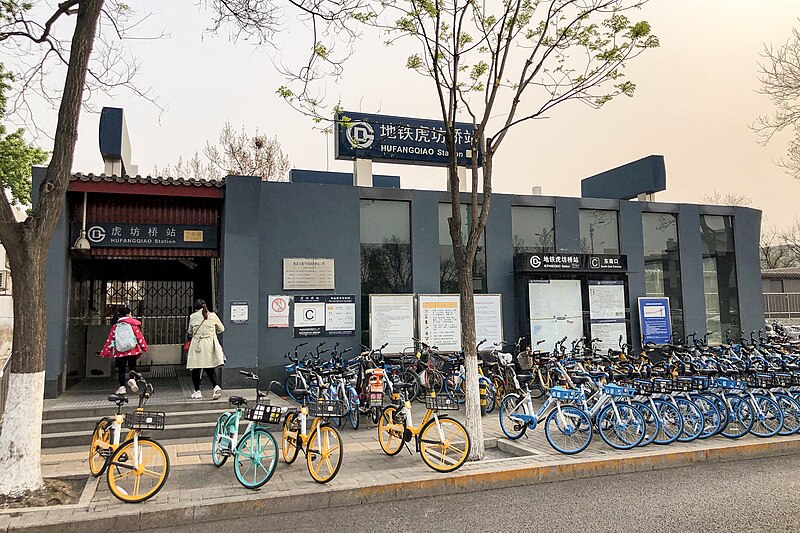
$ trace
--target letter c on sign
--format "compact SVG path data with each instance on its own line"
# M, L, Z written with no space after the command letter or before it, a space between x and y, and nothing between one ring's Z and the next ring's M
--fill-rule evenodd
M312 309L307 309L304 314L306 320L314 320L315 316L315 311Z

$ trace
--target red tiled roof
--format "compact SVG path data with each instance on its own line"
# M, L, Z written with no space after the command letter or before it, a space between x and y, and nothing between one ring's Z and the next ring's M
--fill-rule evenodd
M172 185L197 187L222 188L225 186L225 179L215 180L201 180L190 178L183 178L144 176L139 175L135 176L120 176L114 175L110 176L103 174L99 175L77 173L70 176L70 182L90 182L101 183L99 182L125 184L139 184Z

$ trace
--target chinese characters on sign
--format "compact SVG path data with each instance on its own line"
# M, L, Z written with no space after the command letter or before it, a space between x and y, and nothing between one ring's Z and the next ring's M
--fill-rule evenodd
M643 343L668 344L672 341L671 319L669 302L669 298L665 297L638 297L638 303L641 334Z
M354 336L356 323L355 300L355 295L305 295L294 297L294 338L325 336Z
M334 289L334 259L330 258L283 258L283 290L292 290L329 289Z
M205 249L217 247L217 226L196 226L157 224L99 223L90 223L87 229L86 235L92 247L165 248L188 248ZM73 241L80 235L80 223L72 223L71 230Z
M549 254L535 253L533 254L520 254L517 259L517 270L530 272L553 271L561 271L565 270L576 271L618 271L623 272L627 270L627 259L625 255L599 255L577 254Z
M434 166L447 166L449 159L449 153L446 146L446 136L445 123L441 121L350 112L342 112L337 118L337 125L335 132L336 159L368 159L385 162L403 162ZM472 146L474 127L466 123L455 123L453 132L457 153L457 161L460 166L470 166L473 156Z

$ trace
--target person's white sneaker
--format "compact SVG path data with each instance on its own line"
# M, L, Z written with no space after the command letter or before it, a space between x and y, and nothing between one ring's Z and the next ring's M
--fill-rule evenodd
M117 390L115 394L119 395L123 395L127 394L127 391L125 386L120 386Z
M222 390L218 385L214 387L213 394L213 400L218 400L222 395Z
M189 397L194 400L202 399L202 393L199 391L196 391Z
M137 393L139 392L139 388L137 383L135 379L129 379L127 383L128 388L130 388L132 393Z

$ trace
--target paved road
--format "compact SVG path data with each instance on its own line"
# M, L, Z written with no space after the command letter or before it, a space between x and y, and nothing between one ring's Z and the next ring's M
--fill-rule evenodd
M448 496L434 499L420 499L302 513L290 513L187 527L175 527L158 531L173 533L196 532L199 527L207 531L214 527L231 531L297 532L318 530L359 532L384 531L392 533L499 531L649 532L683 533L721 531L727 532L752 531L765 532L800 531L800 455L767 459L717 464L555 483Z

